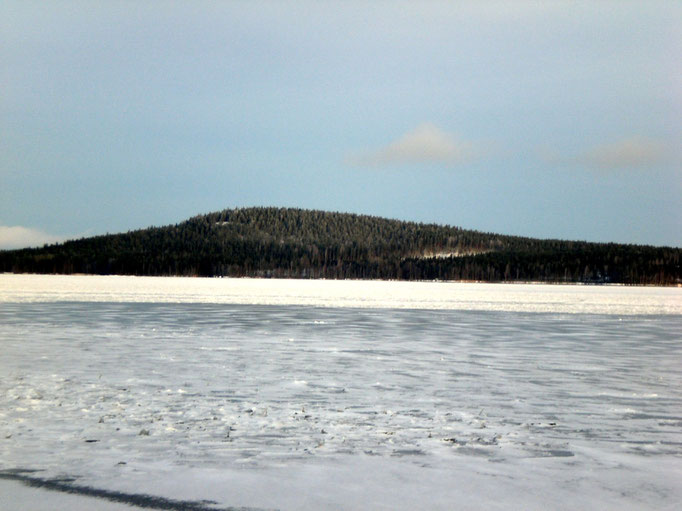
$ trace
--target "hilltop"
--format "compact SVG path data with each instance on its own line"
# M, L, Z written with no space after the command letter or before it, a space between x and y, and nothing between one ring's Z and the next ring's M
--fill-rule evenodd
M457 227L401 221L362 215L286 208L259 208L230 209L194 217L178 224L80 239L38 248L0 252L0 271L7 272L214 276L292 278L515 281L573 282L673 285L681 283L679 248L556 240L545 240L480 232Z

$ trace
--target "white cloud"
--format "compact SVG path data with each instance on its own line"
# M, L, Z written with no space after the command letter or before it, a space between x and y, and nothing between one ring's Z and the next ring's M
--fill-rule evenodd
M350 158L351 162L357 165L381 166L411 164L431 164L435 163L452 165L466 163L476 156L476 148L473 143L460 139L455 135L444 131L430 123L424 123L393 142L381 148Z
M47 244L60 242L65 240L66 237L51 235L40 230L19 226L4 226L0 225L0 250L23 248L41 246Z
M660 162L665 157L665 146L660 142L649 138L638 136L634 136L611 143L597 146L586 152L580 159L583 162L595 167L606 169L646 167Z

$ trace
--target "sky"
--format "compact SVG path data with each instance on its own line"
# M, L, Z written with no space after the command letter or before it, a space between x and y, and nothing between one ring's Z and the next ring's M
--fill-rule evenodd
M674 1L383 1L72 1L44 2L4 0L0 5L0 248L10 248L181 222L194 215L235 207L274 206L343 211L533 237L682 246L682 2Z

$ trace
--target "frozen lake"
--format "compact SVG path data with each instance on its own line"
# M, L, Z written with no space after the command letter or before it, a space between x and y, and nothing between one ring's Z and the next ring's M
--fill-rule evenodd
M682 289L660 288L381 282L361 282L0 275L0 470L28 469L42 478L77 477L75 484L107 490L188 500L212 500L221 508L244 506L259 509L679 509L682 496Z

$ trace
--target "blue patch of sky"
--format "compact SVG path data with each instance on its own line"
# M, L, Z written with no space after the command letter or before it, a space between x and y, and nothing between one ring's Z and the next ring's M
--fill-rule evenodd
M0 224L29 226L57 234L111 232L175 222L194 214L234 206L273 205L349 211L532 236L682 245L679 141L682 134L678 50L682 50L679 3L644 2L240 2L187 4L170 2L67 2L48 5L9 1L1 7L0 56L3 60L0 139ZM348 157L384 148L425 122L478 147L479 157L467 163L427 162L371 166L354 164ZM666 159L642 168L592 169L582 156L592 148L636 135L659 141L669 150ZM543 147L552 157L541 157Z

